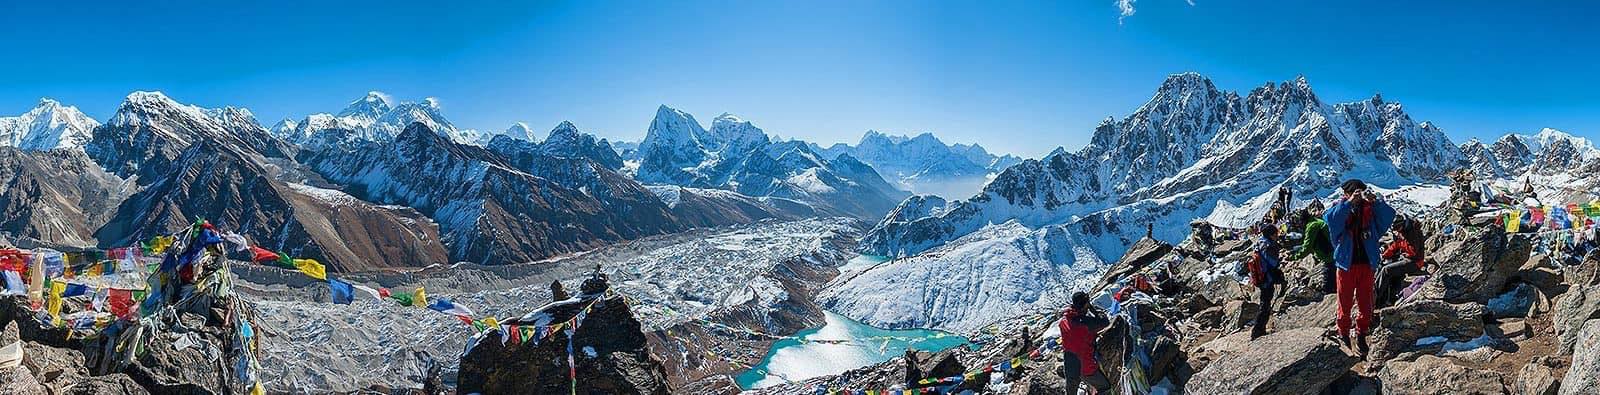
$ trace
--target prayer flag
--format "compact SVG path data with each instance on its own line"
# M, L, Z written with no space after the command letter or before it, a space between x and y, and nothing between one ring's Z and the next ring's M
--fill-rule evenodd
M461 317L469 317L474 315L472 311L463 306L455 304L448 298L437 298L428 305L428 308L436 311Z
M59 316L62 306L62 295L66 290L67 284L64 282L53 282L51 285L50 295L47 310L50 316L52 316L55 321L59 322Z
M382 299L383 297L379 291L369 287L360 284L356 284L352 283L352 285L355 289L360 290L371 295L375 299Z
M313 259L293 259L294 264L299 271L313 278L320 280L326 280L326 269L321 263Z
M124 289L111 288L108 293L108 299L109 311L114 315L120 318L126 319L131 317L134 301L132 291Z
M48 249L38 251L37 255L42 259L45 270L44 274L46 278L57 278L62 276L65 271L65 259L63 254L57 251Z
M27 295L27 285L22 281L19 273L15 271L6 270L0 272L3 276L3 280L5 284L5 290L4 294L11 295Z
M105 288L96 288L93 293L93 296L91 300L91 306L94 311L106 311L107 295Z
M335 278L330 278L328 281L330 292L333 303L340 304L349 304L353 302L353 288L351 284L345 281Z
M228 232L221 237L233 245L232 251L241 252L249 251L251 247L249 244L247 239L242 235L232 232Z
M1510 210L1506 218L1506 233L1518 233L1520 226L1520 210Z
M252 261L256 263L265 263L270 264L281 259L280 255L269 250L252 246L251 249L253 256Z
M87 294L89 289L86 285L73 283L63 283L65 286L62 297L72 297Z
M27 254L19 250L13 249L4 249L0 251L0 271L12 271L20 273L25 271L27 267Z
M415 292L415 297L412 306L417 307L427 307L428 304L426 296L424 287L419 286Z
M393 299L403 306L410 306L414 304L414 300L411 294L401 293L391 293L389 296L390 299Z

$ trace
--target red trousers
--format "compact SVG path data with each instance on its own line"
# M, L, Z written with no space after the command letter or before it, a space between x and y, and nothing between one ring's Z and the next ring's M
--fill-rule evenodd
M1352 327L1352 309L1358 309L1359 315L1354 318L1354 328L1357 335L1368 335L1373 314L1375 277L1371 265L1364 262L1351 263L1350 269L1338 271L1336 280L1338 309L1336 313L1336 324L1341 336L1348 335Z

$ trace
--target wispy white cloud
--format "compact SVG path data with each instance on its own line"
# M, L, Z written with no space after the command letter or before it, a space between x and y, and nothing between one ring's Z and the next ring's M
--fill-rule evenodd
M1120 14L1118 20L1119 26L1128 17L1134 15L1136 12L1135 4L1137 0L1116 0L1115 3L1119 10ZM1184 0L1190 6L1195 6L1195 0Z

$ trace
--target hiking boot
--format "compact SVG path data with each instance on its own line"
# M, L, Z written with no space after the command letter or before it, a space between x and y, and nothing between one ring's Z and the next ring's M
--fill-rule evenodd
M1356 348L1358 357L1364 359L1368 356L1370 350L1365 335L1356 335Z

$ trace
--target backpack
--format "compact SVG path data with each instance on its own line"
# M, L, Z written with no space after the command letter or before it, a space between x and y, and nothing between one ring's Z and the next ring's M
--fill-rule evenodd
M1259 251L1251 252L1251 257L1246 261L1245 268L1252 284L1258 287L1265 283L1266 271L1262 257Z

